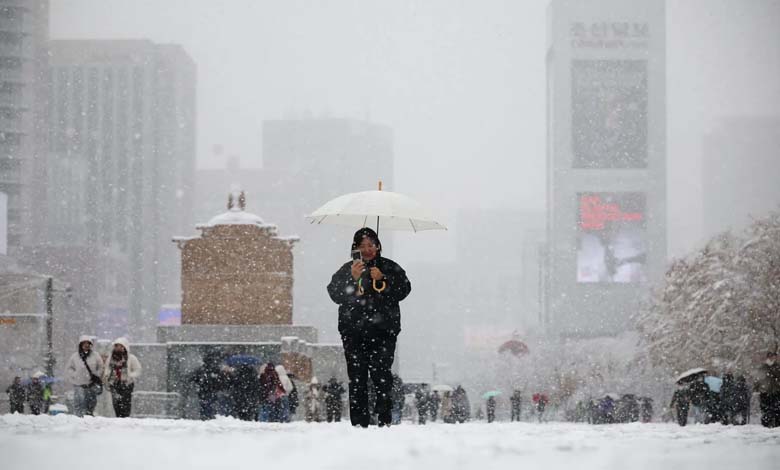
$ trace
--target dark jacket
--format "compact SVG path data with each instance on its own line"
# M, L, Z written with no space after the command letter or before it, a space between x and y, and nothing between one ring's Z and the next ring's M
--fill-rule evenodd
M236 417L243 420L255 420L261 401L261 383L256 371L253 366L247 365L242 365L237 367L232 377L231 390L231 396Z
M26 394L27 390L23 385L19 384L11 384L6 390L9 396L9 400L12 406L16 405L18 406L22 406L26 398Z
M44 393L44 384L40 382L36 383L32 382L28 385L27 394L27 400L30 406L40 409L43 407L44 399L43 395Z
M345 392L345 390L341 383L331 380L323 388L324 393L325 391L326 397L326 403L330 405L341 404L342 400L342 396Z
M404 270L392 260L379 256L367 264L367 268L360 280L356 281L352 278L351 271L352 261L345 263L333 276L327 290L332 300L339 305L338 330L342 336L361 335L370 335L381 336L388 335L395 336L401 331L400 311L399 302L408 296L411 290L411 285ZM372 266L376 266L385 276L385 289L378 293L374 288L367 270ZM359 296L359 289L362 285L363 294ZM378 285L381 289L381 281Z
M191 382L198 388L198 398L202 400L211 400L215 399L218 392L227 388L227 380L225 376L222 372L219 364L209 362L196 369L192 374L190 378Z

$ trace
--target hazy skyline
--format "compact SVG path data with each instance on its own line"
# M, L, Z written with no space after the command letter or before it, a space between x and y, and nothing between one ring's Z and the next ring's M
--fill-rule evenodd
M451 226L456 208L511 207L539 212L545 205L545 98L546 0L455 3L446 1L418 2L312 1L260 2L237 0L226 2L185 1L52 0L51 38L141 38L181 44L198 64L198 162L201 167L222 166L225 155L240 155L244 166L260 166L262 120L290 117L344 117L366 119L392 126L395 137L395 189L410 194L437 210ZM667 3L667 127L669 256L677 256L695 247L702 240L701 149L703 134L715 119L729 115L770 115L780 102L780 34L775 26L780 20L780 1L697 0ZM442 234L425 234L414 239L415 251L424 248L432 260L449 258L436 248L439 243L449 252L453 242ZM224 145L223 159L215 159L212 149L215 144ZM373 189L375 181L357 182L354 190Z

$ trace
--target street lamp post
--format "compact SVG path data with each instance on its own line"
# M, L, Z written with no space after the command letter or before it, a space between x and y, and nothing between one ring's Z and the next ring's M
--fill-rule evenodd
M54 377L55 360L53 348L53 278L49 276L46 279L45 293L46 315L46 335L47 345L46 362L45 366L47 376Z

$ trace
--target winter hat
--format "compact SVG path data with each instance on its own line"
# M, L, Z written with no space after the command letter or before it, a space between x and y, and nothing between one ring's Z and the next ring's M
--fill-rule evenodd
M80 345L84 342L89 342L89 343L94 345L93 341L91 336L87 335L81 335L79 338L78 344Z
M45 375L44 373L40 371L36 371L32 376L32 378L40 378L44 376Z
M356 250L359 246L364 238L367 238L377 245L378 253L381 253L382 248L381 243L376 232L370 228L364 227L357 231L354 235L353 239L352 250Z

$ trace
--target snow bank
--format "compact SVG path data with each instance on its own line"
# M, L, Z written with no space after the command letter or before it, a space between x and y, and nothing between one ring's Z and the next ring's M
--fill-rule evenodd
M390 428L354 429L347 423L320 424L294 423L289 425L241 422L230 418L221 418L210 422L148 419L77 418L69 415L47 416L3 415L0 419L0 452L5 470L23 469L46 462L63 469L80 468L102 462L113 469L205 469L209 468L256 469L271 465L279 469L397 470L402 469L516 469L520 468L571 469L655 469L670 465L676 468L707 468L711 470L740 468L763 469L775 468L780 458L780 430L769 430L758 426L726 427L721 425L680 427L670 424L635 424L599 426L564 423L470 423L463 425L434 424L427 426L404 424Z

